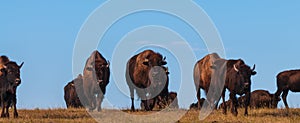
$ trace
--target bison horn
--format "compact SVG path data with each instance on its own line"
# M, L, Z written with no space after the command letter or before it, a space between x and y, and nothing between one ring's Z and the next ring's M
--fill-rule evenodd
M166 56L162 59L165 60L166 60Z
M235 64L234 66L234 70L237 72L239 72L239 68L238 70Z
M4 65L3 64L3 68L6 69L8 67Z
M24 62L23 61L19 67L20 68L23 66Z
M254 71L256 66L255 63L252 69L252 71Z

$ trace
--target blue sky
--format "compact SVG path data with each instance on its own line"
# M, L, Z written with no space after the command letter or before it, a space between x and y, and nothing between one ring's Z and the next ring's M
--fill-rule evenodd
M65 107L63 96L63 87L77 75L72 75L72 59L75 42L78 33L84 23L91 13L105 1L101 0L93 1L73 1L69 0L61 1L57 0L47 1L30 0L24 1L0 1L0 55L6 55L18 63L25 62L22 71L22 83L18 89L18 107L31 109L36 108L54 108ZM256 64L258 74L252 78L252 89L266 89L273 93L276 91L276 82L275 77L280 71L291 69L296 69L300 67L298 49L300 42L299 30L300 28L299 1L294 1L284 2L267 0L263 1L226 1L205 0L201 1L195 1L208 15L214 23L222 38L226 53L226 58L242 58L250 65ZM198 60L208 53L202 40L192 29L179 19L166 14L157 12L145 11L146 12L136 13L121 19L110 28L105 35L97 48L108 60L112 59L113 52L114 48L124 35L136 28L149 25L161 25L169 28L176 32L186 39L192 47ZM166 50L156 47L155 50L159 51L167 57L168 65L170 69L170 90L174 91L178 91L181 83L180 70L176 57ZM112 77L110 83L107 89L106 99L110 101L112 105L118 108L126 108L130 107L130 99L119 90L116 85ZM288 98L288 102L291 107L300 107L299 94L290 92ZM180 43L169 44L180 50ZM84 60L91 54L87 54ZM281 101L278 106L283 105ZM182 104L181 107L188 107ZM87 39L86 43L90 43Z

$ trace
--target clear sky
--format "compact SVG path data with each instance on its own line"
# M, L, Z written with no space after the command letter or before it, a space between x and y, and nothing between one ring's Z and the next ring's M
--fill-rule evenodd
M19 1L14 0L0 2L0 55L7 55L12 60L18 63L25 62L21 72L22 82L18 89L18 107L31 109L36 108L55 108L66 107L63 97L63 87L76 76L72 74L72 59L74 46L77 35L85 21L95 9L105 2L104 0L85 1L57 0L46 1L34 0ZM298 50L300 45L300 37L299 33L300 25L300 16L298 13L300 10L300 1L295 0L287 2L270 0L260 1L229 1L201 0L195 1L208 15L214 23L220 34L226 51L226 58L231 59L242 58L245 62L251 66L256 63L256 70L258 74L252 78L252 90L263 89L269 90L273 94L276 90L276 81L275 77L280 71L291 69L296 69L300 67ZM145 11L122 18L109 29L101 41L97 48L108 60L112 59L113 49L120 40L127 33L139 27L150 25L162 25L171 29L184 37L192 47L198 60L208 53L202 40L192 29L179 19L169 15L157 12ZM157 48L149 47L158 51L167 56L168 65L170 69L170 85L169 89L173 91L178 91L181 83L179 74L180 68L175 56L166 50L161 48ZM112 77L109 86L108 84L106 98L117 108L126 108L130 107L130 99L126 96L117 88L113 78ZM288 96L288 102L291 107L300 107L300 103L299 94L290 92ZM175 47L180 51L180 43L169 44ZM189 105L179 105L186 108ZM195 42L202 42L197 44L193 45ZM84 60L91 54L87 54ZM279 106L284 105L280 101ZM87 39L86 43L90 43ZM108 12L106 16L110 15Z

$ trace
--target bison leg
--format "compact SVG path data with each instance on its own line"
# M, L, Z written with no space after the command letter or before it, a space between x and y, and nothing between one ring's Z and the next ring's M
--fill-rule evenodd
M13 103L14 113L14 118L17 118L18 116L18 114L16 106L17 101L16 96L14 93L12 103Z
M288 93L289 90L287 89L285 90L283 90L282 98L285 106L288 110L289 108L289 107L286 100Z
M235 116L237 116L238 115L237 108L238 103L235 93L232 93L231 91L230 96L231 101L232 99L231 113Z
M97 110L98 112L101 111L101 105L104 98L104 96L101 92L99 95L98 93L97 100Z
M222 97L223 105L223 114L225 114L226 116L227 112L227 106L225 100L225 90L226 92L225 88L222 93Z
M245 104L245 110L244 115L247 116L248 116L248 106L250 105L250 101L251 95L250 91L247 91L245 95L246 99Z
M201 97L200 86L197 90L197 96L198 104L197 102L198 106L198 110L199 109L201 108L200 99L201 101L200 95Z
M1 102L2 110L1 117L5 117L5 106L2 98Z
M8 117L9 119L9 108L11 103L7 103L6 107L5 111L6 109L5 113L5 117Z
M135 112L133 111L135 111L134 102L134 89L131 87L129 87L130 91L131 103L131 111Z

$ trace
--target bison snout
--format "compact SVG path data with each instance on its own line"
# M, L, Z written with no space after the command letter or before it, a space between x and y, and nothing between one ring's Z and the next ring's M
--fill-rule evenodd
M21 79L16 79L15 82L16 85L19 85L21 83Z
M250 87L250 84L248 83L244 83L244 88L246 88L246 89Z

